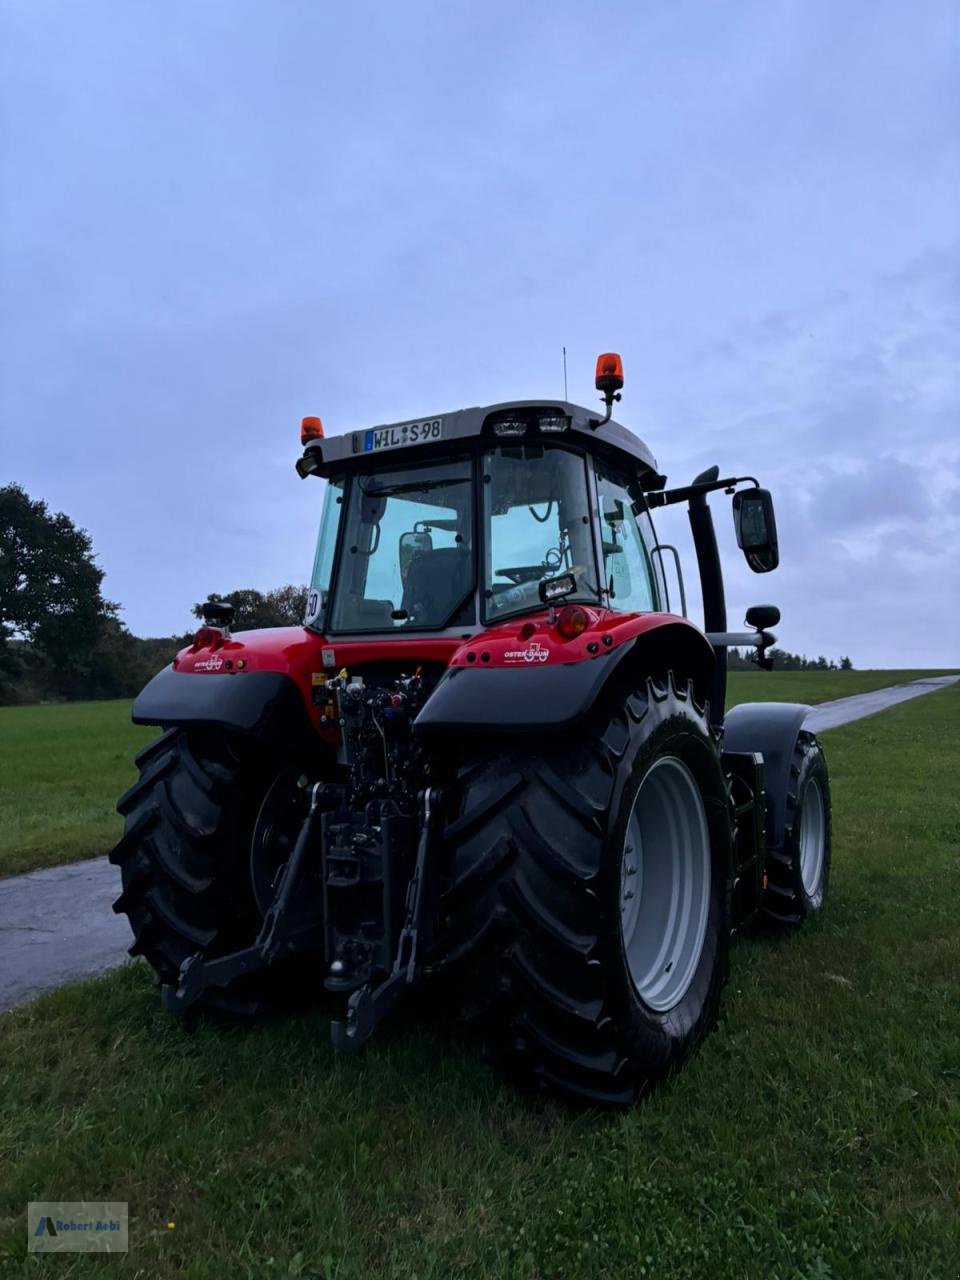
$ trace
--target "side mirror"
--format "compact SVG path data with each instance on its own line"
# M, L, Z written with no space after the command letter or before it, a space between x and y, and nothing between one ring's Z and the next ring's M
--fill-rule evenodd
M758 630L765 630L779 623L781 616L779 608L771 605L756 605L748 608L746 612L745 620L747 624L754 627Z
M401 579L405 579L409 567L414 558L419 554L433 550L433 543L432 536L425 532L406 532L399 538L399 563L401 575Z
M735 493L732 504L735 528L738 545L743 551L748 565L754 572L761 573L770 572L778 566L779 556L776 524L772 496L767 489L754 488Z

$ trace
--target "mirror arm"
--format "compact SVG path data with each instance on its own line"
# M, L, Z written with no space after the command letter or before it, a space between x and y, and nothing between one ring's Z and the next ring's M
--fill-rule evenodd
M709 632L726 632L727 621L722 569L712 517L706 493L724 483L712 479L702 480L698 479L689 498L688 515L697 559L704 614L704 631ZM710 717L712 726L718 730L722 728L725 711L727 676L726 649L715 648L715 666L712 678L710 697Z
M729 493L733 493L739 484L748 483L754 488L760 487L757 479L751 476L741 476L696 483L676 489L648 492L645 496L649 508L656 508L686 501L692 498L720 490L725 490Z
M773 659L766 656L766 650L776 643L777 636L769 630L758 630L754 632L707 632L707 639L715 650L733 647L742 647L755 648L756 653L750 660L766 670L773 670Z

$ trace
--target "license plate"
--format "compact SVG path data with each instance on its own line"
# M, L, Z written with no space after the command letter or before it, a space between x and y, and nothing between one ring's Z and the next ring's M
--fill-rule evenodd
M379 428L369 429L364 432L363 452L379 451L413 445L436 442L443 438L443 419L421 421Z

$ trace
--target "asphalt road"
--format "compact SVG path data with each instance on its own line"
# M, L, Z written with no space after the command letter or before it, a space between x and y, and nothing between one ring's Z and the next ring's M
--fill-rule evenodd
M118 870L103 857L0 880L0 1014L68 981L99 975L126 961L131 938L126 918L113 913L112 904L119 892ZM933 677L821 704L812 709L804 725L818 733L869 716L899 703L934 691L960 680L960 676Z
M68 981L98 975L125 961L132 938L126 917L113 914L112 904L119 894L118 869L101 857L0 880L0 1013Z
M960 680L960 676L949 675L923 679L837 700L822 703L812 708L804 723L804 727L816 732L822 732L870 716L899 703L945 687Z

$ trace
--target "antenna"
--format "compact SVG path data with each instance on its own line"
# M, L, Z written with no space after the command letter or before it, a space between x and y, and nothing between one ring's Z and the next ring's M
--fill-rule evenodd
M562 346L563 366L564 399L563 400L568 401L567 374L567 358L566 347Z

